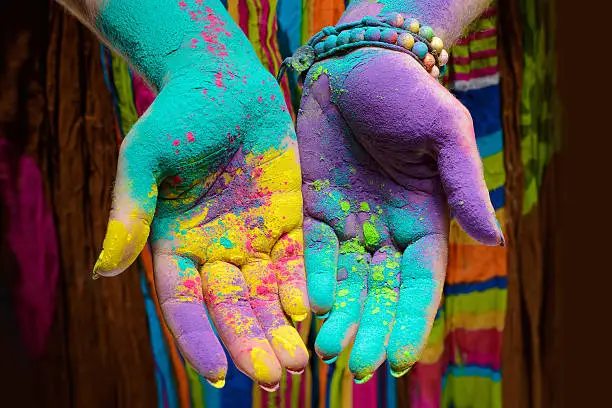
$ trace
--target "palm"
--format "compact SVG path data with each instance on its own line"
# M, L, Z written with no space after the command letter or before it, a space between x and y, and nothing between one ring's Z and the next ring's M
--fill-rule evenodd
M115 202L113 217L128 224L131 217L127 210L135 198L142 207L154 206L155 213L151 225L156 285L161 307L167 322L187 360L205 377L221 384L227 369L225 356L208 320L209 316L237 366L267 389L272 389L279 383L282 367L300 372L308 362L308 354L297 332L287 319L287 315L299 320L305 318L308 311L303 266L301 178L295 134L280 91L273 78L261 68L243 77L237 75L220 89L197 74L165 87L122 145L120 172L129 194L126 203ZM140 234L146 239L147 218ZM246 84L256 82L259 86L249 88ZM132 262L126 257L121 264Z
M366 380L387 357L396 375L403 373L415 362L427 338L440 298L446 263L448 219L448 201L467 231L485 243L499 243L499 238L480 169L477 164L477 151L465 150L463 141L473 137L465 109L408 56L386 51L362 50L340 59L325 61L312 68L307 79L298 122L298 132L304 181L306 265L312 307L317 314L324 315L331 311L316 340L316 349L324 360L333 360L355 338L349 365L357 380ZM461 173L467 177L462 185L455 180ZM473 228L474 220L481 228Z

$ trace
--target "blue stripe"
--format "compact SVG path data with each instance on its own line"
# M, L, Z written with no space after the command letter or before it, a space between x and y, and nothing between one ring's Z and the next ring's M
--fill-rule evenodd
M489 192L490 198L490 199L495 210L497 210L505 206L505 187L503 186Z
M396 382L396 378L391 375L390 370L390 366L388 360L384 366L386 374L386 397L387 401L386 408L397 408L397 399Z
M452 364L447 367L447 370L444 375L443 380L444 384L447 376L462 377L481 377L488 378L498 383L501 379L501 372L488 367L474 365L460 366L452 365Z
M500 131L476 138L476 142L480 156L483 158L495 155L503 150L503 135L501 129Z
M507 279L504 275L499 277L495 277L488 280L482 282L462 283L445 285L444 290L444 294L447 296L452 295L456 295L467 294L475 292L483 292L490 289L507 289Z
M493 85L484 88L466 91L455 91L454 94L466 107L470 112L473 119L475 132L477 138L495 133L502 129L501 116L501 111L500 90L499 85Z

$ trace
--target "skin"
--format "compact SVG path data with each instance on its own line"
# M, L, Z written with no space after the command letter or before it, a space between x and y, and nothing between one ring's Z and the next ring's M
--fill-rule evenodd
M440 300L446 272L450 208L466 232L481 243L489 245L505 245L484 180L482 166L476 145L472 120L467 109L411 57L403 53L377 48L362 48L345 55L325 60L314 65L307 74L297 125L303 176L305 251L308 288L313 311L325 320L316 340L315 350L324 361L331 362L354 340L349 367L357 383L366 382L387 358L394 376L400 376L406 373L418 359L428 337ZM446 44L452 43L466 26L485 9L489 1L467 0L460 1L442 0L430 1L354 0L339 21L354 21L368 15L384 18L390 12L401 12L406 19L414 17L431 26Z
M308 352L290 320L303 321L309 310L304 277L301 178L295 131L281 91L273 76L262 66L250 44L219 1L114 0L96 1L64 1L75 15L129 61L159 94L122 143L111 214L103 249L94 268L94 276L114 276L125 270L137 257L149 237L152 244L156 286L161 310L184 356L198 372L218 388L223 386L227 370L226 356L211 326L211 320L237 367L267 390L277 389L283 368L299 374L308 363Z

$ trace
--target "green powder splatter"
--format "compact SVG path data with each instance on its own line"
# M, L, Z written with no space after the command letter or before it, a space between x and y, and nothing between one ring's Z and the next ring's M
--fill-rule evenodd
M369 212L370 211L370 207L368 203L366 202L361 202L360 205L360 210L365 212Z
M377 244L379 242L380 236L376 229L374 225L368 222L366 222L363 226L363 230L365 242L367 246L373 246Z
M347 296L349 292L348 289L342 289L338 291L337 295L338 297L342 297Z
M353 253L365 253L365 248L360 244L358 238L354 238L350 240L343 243L342 244L340 249L340 253L342 254Z
M228 238L224 237L223 236L220 240L220 244L225 247L225 248L230 249L234 247L234 245Z
M326 188L330 186L330 184L329 180L315 180L313 183L313 187L315 191L320 191L324 188Z
M321 75L328 72L327 68L324 68L321 64L314 72L312 78L313 81L317 81Z
M350 209L350 203L346 201L341 201L340 204L341 209L346 212L348 212Z

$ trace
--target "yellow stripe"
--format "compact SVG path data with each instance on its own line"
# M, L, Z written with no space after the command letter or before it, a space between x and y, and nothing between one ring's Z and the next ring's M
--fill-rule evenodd
M473 70L498 66L498 59L499 58L496 56L481 59L471 60L469 64L453 64L453 70L458 73L468 74Z
M267 24L267 37L266 42L273 61L271 61L271 72L275 73L279 71L280 65L280 55L278 54L279 48L277 43L275 47L273 46L276 41L275 34L273 30L273 26L276 19L276 13L278 0L269 0L269 14ZM274 51L276 48L277 52Z
M457 45L452 48L452 55L460 57L469 57L470 52L477 52L497 48L497 35L492 37L470 41L469 45Z
M237 25L239 22L239 8L238 6L239 0L228 0L228 11L231 16L236 23Z
M261 392L262 392L260 388L256 382L253 382L252 391L252 408L262 408L262 399Z
M259 11L261 8L260 4L258 0L246 0L248 11L248 37L254 49L260 60L264 66L268 66L268 61L264 51L261 45L261 41L259 33Z

